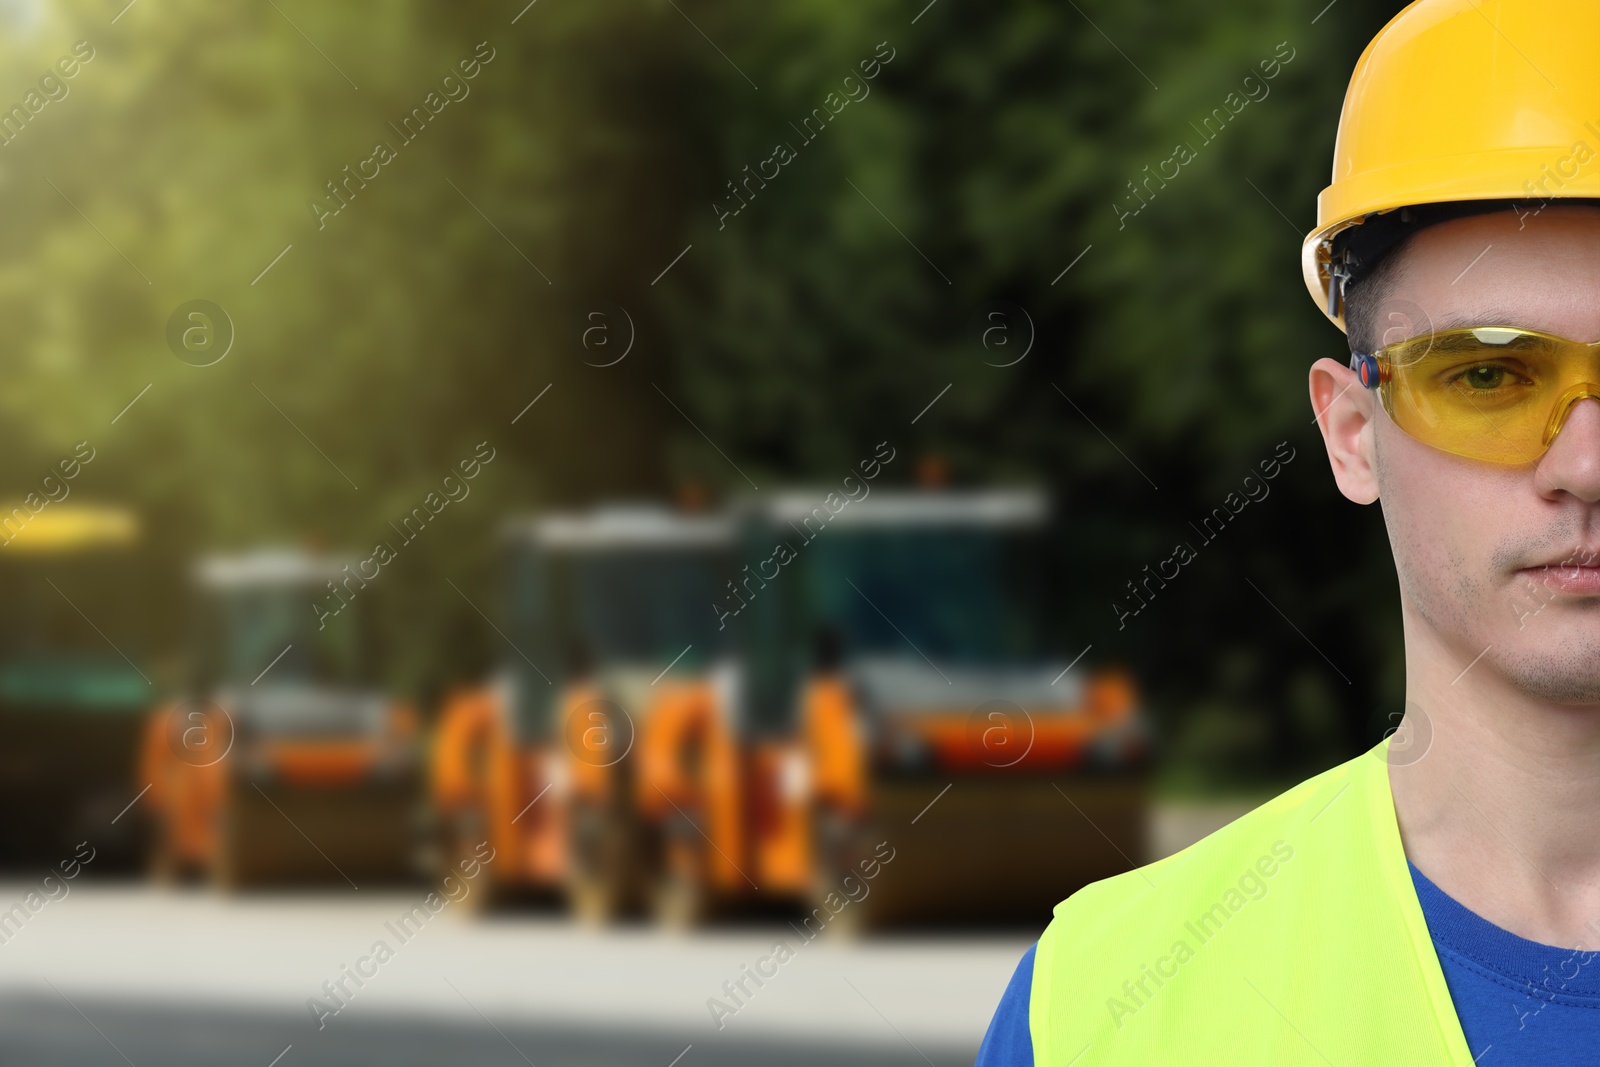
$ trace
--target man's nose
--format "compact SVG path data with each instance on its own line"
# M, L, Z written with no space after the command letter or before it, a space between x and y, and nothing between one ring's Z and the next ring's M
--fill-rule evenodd
M1541 493L1549 496L1563 491L1587 503L1600 502L1600 399L1585 397L1574 401L1560 430L1536 469L1536 482Z

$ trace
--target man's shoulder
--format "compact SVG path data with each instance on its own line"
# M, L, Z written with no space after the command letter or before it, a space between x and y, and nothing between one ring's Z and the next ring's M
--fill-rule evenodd
M1142 924L1155 913L1170 915L1175 907L1207 909L1220 897L1247 901L1293 862L1303 830L1350 804L1349 815L1360 802L1358 785L1361 774L1386 770L1381 746L1297 784L1175 854L1088 885L1055 906L1053 925L1109 931L1119 923ZM1324 824L1325 831L1342 820L1347 828L1361 820L1335 819Z
M1388 742L1297 785L1177 854L1084 888L1061 903L1038 944L1030 1003L1030 1028L1039 1062L1204 1064L1471 1063L1405 860L1388 781Z

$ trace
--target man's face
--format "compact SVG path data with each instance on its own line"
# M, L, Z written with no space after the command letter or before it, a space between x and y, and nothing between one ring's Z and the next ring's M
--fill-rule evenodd
M1434 645L1496 672L1515 688L1540 699L1569 704L1600 703L1600 400L1578 401L1552 446L1537 462L1509 468L1447 454L1409 437L1373 402L1371 436L1373 469L1410 624L1430 627ZM1579 341L1600 340L1600 208L1550 205L1538 215L1521 219L1509 209L1430 226L1411 239L1381 311L1379 330L1395 327L1383 340L1395 340L1446 323L1522 326Z

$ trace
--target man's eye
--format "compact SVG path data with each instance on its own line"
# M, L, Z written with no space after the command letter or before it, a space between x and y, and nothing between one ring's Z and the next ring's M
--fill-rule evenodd
M1525 380L1510 368L1498 363L1486 363L1468 367L1456 375L1453 380L1468 389L1476 391L1491 391L1507 385L1516 384Z

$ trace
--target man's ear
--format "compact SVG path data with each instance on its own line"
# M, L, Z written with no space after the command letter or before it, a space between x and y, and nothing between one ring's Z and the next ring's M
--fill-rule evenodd
M1375 394L1362 386L1356 372L1330 358L1321 358L1310 368L1309 379L1310 398L1338 488L1349 499L1362 505L1377 501L1379 494L1375 466L1374 437L1376 410Z

